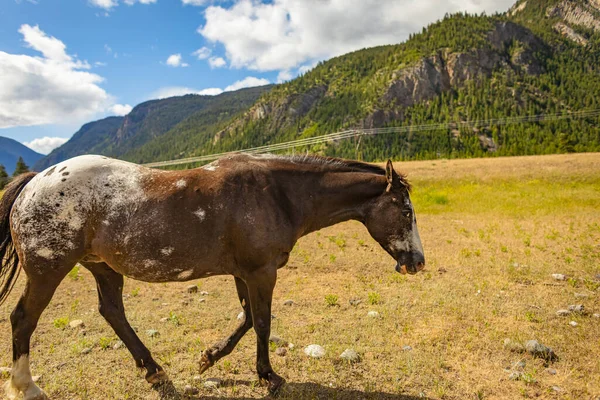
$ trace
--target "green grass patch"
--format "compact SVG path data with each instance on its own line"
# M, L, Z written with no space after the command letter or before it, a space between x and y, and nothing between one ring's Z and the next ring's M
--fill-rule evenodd
M414 191L411 197L417 213L432 214L469 212L475 214L493 213L516 217L533 215L564 214L578 212L587 209L598 209L600 194L600 179L590 179L574 180L569 182L537 179L532 179L524 181L516 179L506 180L473 181L461 180L429 181L414 181ZM556 239L556 234L549 232L549 239Z

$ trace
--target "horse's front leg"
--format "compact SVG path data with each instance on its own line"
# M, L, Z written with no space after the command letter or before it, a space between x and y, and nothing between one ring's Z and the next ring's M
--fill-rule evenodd
M277 274L277 268L274 266L269 266L256 271L249 276L245 280L249 295L253 324L257 337L257 372L260 379L268 382L268 390L271 395L275 395L286 381L274 372L271 366L269 356L269 342L271 323L271 309L273 290L276 282Z
M243 280L236 277L235 281L239 299L244 311L244 317L240 324L230 336L212 346L203 353L200 363L200 374L201 374L211 367L216 362L223 357L231 353L237 344L241 339L253 325L247 287Z

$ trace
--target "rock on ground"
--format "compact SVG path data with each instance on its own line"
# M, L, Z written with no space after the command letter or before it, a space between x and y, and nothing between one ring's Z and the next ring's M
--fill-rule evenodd
M575 321L570 321L569 324L570 326L574 327L578 326L578 323Z
M220 379L216 378L208 378L204 383L204 387L210 389L215 389L220 387L222 383L222 382Z
M541 358L547 361L554 361L559 359L552 349L542 344L535 340L530 340L525 343L525 349L533 356L537 358Z
M243 311L239 313L237 317L237 320L241 320L245 318L244 317L245 313Z
M287 348L285 347L278 347L275 352L276 355L284 357L287 353Z
M379 318L380 316L379 312L375 311L369 311L367 315L368 317L375 318Z
M120 341L118 341L113 345L113 349L116 350L117 350L123 347L124 345L124 343L123 342L119 340Z
M294 301L290 299L291 300L287 300L282 304L285 306L291 306L295 304L295 302Z
M571 311L566 309L561 309L556 312L557 317L558 316L567 316L571 314Z
M326 353L325 349L321 346L316 344L312 344L304 348L304 353L308 356L314 358L319 358L324 357Z
M70 322L69 323L69 327L74 329L79 328L83 328L84 326L84 322L81 320L74 320Z
M412 351L413 348L411 346L407 345L406 345L402 347L402 350L405 351Z
M184 394L189 396L192 395L197 395L199 392L200 391L196 388L190 385L186 385L184 388Z
M198 292L198 288L197 285L189 285L186 289L187 293L196 293Z
M576 304L578 305L569 305L568 308L569 311L577 313L584 313L585 309L584 305L580 304Z
M552 273L552 277L556 280L561 281L565 281L567 279L566 275L557 273L553 274Z
M341 352L340 358L350 362L355 363L360 361L360 357L359 355L355 350L351 349L346 349L342 354Z
M159 332L157 330L151 329L149 330L147 330L146 333L148 336L153 338L159 336Z

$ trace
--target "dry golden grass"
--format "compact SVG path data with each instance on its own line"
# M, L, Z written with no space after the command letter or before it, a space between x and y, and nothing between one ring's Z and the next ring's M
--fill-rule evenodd
M280 271L273 309L273 332L296 345L285 357L271 356L274 369L289 380L281 399L511 399L526 398L597 399L600 394L600 320L589 315L556 316L555 311L571 304L582 304L592 313L600 313L599 289L600 257L600 154L472 160L411 162L396 165L408 173L415 187L413 196L428 265L426 271L413 277L396 274L393 260L373 241L361 224L352 222L325 229L302 239L292 254L289 266ZM126 279L126 311L131 322L159 362L164 366L180 393L187 383L200 388L200 398L264 398L267 389L258 385L254 371L255 335L250 331L234 352L202 376L226 379L225 386L212 391L193 381L202 350L234 329L240 309L231 277L214 277L197 283L210 295L186 294L186 284L148 284ZM39 383L53 399L150 399L171 398L149 388L125 348L112 350L116 337L97 311L95 287L92 276L84 269L66 278L42 318L32 341L32 373L43 375ZM502 347L505 338L523 341L534 338L553 348L561 360L549 366L527 354L512 353ZM22 278L7 303L0 307L0 366L11 366L9 314L22 288ZM524 359L526 380L511 381L505 369ZM321 360L308 359L301 349L316 342L328 351ZM362 362L352 365L339 361L339 353L352 347L362 355ZM54 327L68 320L83 319L86 333ZM555 282L550 275L557 272L572 277L568 282ZM324 297L337 294L339 306L328 306ZM157 329L161 335L153 339L146 336L146 329ZM367 318L369 310L379 311L381 319ZM361 305L350 306L350 298L363 298ZM282 305L287 298L296 301L292 307ZM92 347L91 354L79 354L85 347ZM555 375L548 374L547 367L557 370Z

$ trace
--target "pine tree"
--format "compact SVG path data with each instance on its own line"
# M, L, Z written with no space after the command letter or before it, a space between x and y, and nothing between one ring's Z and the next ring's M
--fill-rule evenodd
M19 157L18 161L17 161L15 169L13 173L13 177L15 177L19 175L24 173L29 172L29 168L25 163L22 157Z
M5 165L0 164L0 190L4 189L9 180L9 175L8 175L4 166Z

